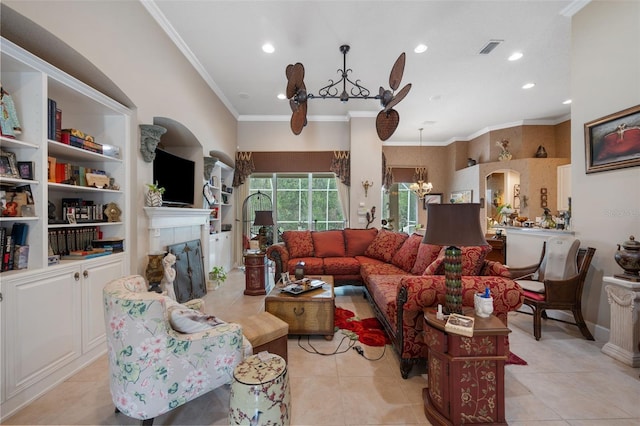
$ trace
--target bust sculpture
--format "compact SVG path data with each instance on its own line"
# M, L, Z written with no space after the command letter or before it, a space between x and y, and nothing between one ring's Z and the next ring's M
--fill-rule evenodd
M152 162L155 158L155 151L160 141L160 137L167 132L167 129L163 127L155 125L148 125L144 124L140 125L141 133L141 142L140 151L145 162Z

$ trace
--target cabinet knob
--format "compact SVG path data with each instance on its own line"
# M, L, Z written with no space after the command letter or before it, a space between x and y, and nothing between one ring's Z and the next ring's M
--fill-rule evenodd
M87 270L84 270L83 272L83 276L85 279L88 278L89 274Z
M77 273L74 273L74 278L77 282L78 280L79 282L80 276L79 272L75 272Z

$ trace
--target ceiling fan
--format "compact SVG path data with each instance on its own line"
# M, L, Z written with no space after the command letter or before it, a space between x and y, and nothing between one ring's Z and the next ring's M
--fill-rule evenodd
M351 99L379 99L383 108L376 117L376 128L379 138L383 141L387 140L395 131L399 123L399 114L393 107L406 97L411 88L411 83L407 84L403 88L396 92L401 82L404 70L406 56L404 52L398 57L391 70L389 81L390 89L385 89L381 86L377 95L372 96L369 90L360 84L359 80L353 81L349 78L349 73L353 71L346 68L346 56L350 48L350 45L341 45L340 50L343 55L343 69L337 69L342 78L335 82L330 78L328 85L320 89L317 96L312 93L307 92L304 82L305 69L302 63L290 64L286 67L285 73L287 78L287 84L286 95L292 110L291 129L294 134L299 135L307 123L307 100L312 99L338 99L344 103ZM342 90L340 94L337 87L342 82ZM347 83L353 86L347 91Z

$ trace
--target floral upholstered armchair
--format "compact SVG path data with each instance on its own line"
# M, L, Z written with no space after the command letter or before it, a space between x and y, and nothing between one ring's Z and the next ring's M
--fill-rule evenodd
M241 325L231 323L223 323L196 333L185 334L172 330L167 307L173 302L164 295L148 291L144 277L133 275L112 281L105 286L103 293L110 376L110 389L116 410L130 417L142 420L144 425L151 425L155 417L173 409L205 393L232 381L234 368L243 358L243 338Z

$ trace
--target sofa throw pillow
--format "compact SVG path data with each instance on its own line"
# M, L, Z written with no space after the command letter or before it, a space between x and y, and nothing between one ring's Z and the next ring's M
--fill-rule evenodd
M474 246L462 247L461 252L461 275L466 276L479 276L483 267L486 256L492 247L488 246ZM435 261L430 264L424 271L424 275L440 275L444 274L444 264L446 247L443 247Z
M419 247L424 236L414 233L408 238L404 242L399 250L395 254L392 259L392 264L410 273L410 271L415 263L417 256Z
M314 255L314 249L313 242L310 231L307 230L303 231L285 231L282 236L289 253L290 258L313 257Z
M462 247L462 275L469 276L475 276L480 275L486 256L491 250L491 246L487 245L481 246L474 246Z
M419 247L416 260L410 272L415 275L422 275L427 267L437 258L442 246L421 243Z
M331 230L327 231L315 231L311 233L314 249L315 256L320 258L331 257L340 257L345 256L345 247L343 234L343 230Z
M359 256L363 256L366 250L378 233L377 229L373 228L369 229L343 229L346 249L346 255L352 257Z
M399 233L381 229L365 251L364 255L372 258L386 262L390 262L397 250L409 236L405 233Z
M422 275L444 275L444 268L445 252L446 248L442 247L439 252L435 260L427 266Z
M188 334L195 333L208 330L225 322L214 316L205 314L195 310L187 308L178 304L168 309L169 319L170 324L173 329L181 333Z

